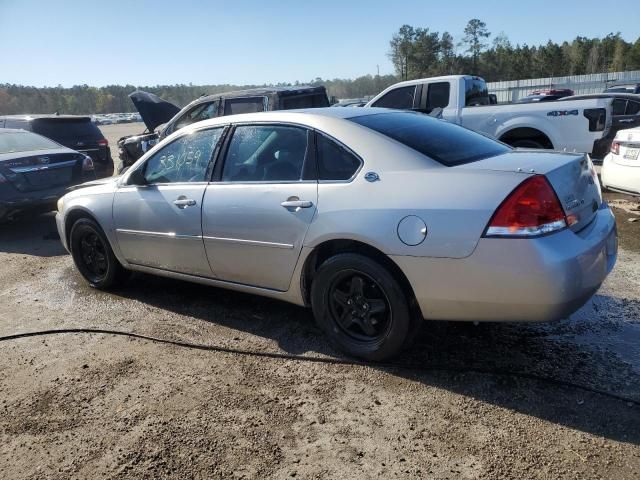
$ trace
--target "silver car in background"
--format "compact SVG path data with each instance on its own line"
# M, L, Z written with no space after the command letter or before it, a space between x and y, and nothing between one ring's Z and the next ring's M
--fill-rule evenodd
M82 275L96 288L110 289L134 270L248 292L312 307L317 322L335 344L346 353L370 360L380 360L396 354L412 340L423 319L475 321L545 321L566 317L586 302L596 291L614 266L617 254L617 237L614 216L602 198L596 174L588 155L537 151L519 151L459 126L413 112L348 107L238 115L204 121L174 133L142 157L124 175L73 191L60 200L57 221L60 237Z

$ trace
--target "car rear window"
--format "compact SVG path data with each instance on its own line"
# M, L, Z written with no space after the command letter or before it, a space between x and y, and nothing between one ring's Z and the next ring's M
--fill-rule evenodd
M35 135L27 132L9 132L5 133L0 133L0 154L50 149L61 148L60 145L50 140L39 135Z
M455 166L502 154L512 149L501 143L460 126L422 114L413 112L393 112L352 117L349 120L378 132L411 148L433 159L446 166Z
M281 102L282 110L313 108L328 107L329 103L326 94L307 94L305 95L287 96L283 97Z
M90 118L41 118L32 120L32 131L61 143L70 138L76 139L80 138L97 140L102 138L103 136L98 127L92 123Z

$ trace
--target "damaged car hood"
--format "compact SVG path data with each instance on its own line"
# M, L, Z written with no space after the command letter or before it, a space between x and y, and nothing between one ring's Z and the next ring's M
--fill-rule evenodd
M160 125L167 122L180 111L180 108L173 104L160 98L154 94L138 90L130 94L129 96L134 104L147 128L152 132Z

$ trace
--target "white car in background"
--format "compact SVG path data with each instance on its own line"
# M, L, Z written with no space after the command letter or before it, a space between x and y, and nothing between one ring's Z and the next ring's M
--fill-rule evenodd
M618 131L612 143L611 150L604 160L601 173L601 179L603 187L614 190L635 195L640 195L640 127L636 128L628 129Z

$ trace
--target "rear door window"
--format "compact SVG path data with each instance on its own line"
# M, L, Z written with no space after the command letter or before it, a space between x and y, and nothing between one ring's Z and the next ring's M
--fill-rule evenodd
M437 82L437 83L428 84L426 108L429 112L435 108L445 108L449 105L450 91L450 82Z
M337 181L350 179L360 167L361 163L360 159L346 149L335 142L319 133L316 138L317 150L318 179L328 181L334 180Z
M411 109L413 108L416 85L413 86L401 87L390 91L375 102L372 106L377 107L399 109Z
M627 115L637 115L640 111L640 102L630 101L628 101L625 113Z
M230 98L225 99L224 115L261 112L265 110L265 97L261 96L262 97Z
M613 115L619 116L617 115L624 115L625 113L626 104L626 100L616 99L614 99L613 103L612 101Z
M453 166L468 163L508 152L511 148L499 142L460 126L419 113L409 112L392 112L354 117L349 120L369 128L405 145L447 166Z

